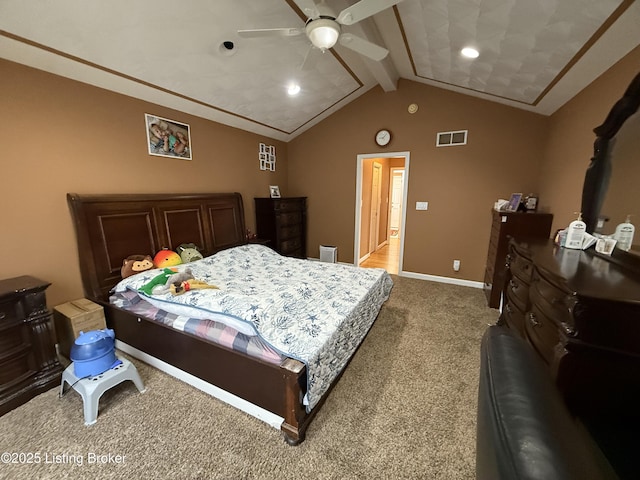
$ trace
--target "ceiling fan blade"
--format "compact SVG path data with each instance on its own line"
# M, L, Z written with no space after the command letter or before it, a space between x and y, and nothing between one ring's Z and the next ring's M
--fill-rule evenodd
M339 24L346 25L351 25L393 6L401 2L403 0L360 0L359 2L341 11L336 20Z
M307 17L313 19L317 19L320 15L319 11L314 1L315 0L294 0L298 6Z
M305 33L305 28L274 28L272 29L258 29L238 30L237 32L240 37L250 38L261 37L266 37L281 36L285 37L294 36L300 35Z
M386 57L388 53L388 50L364 39L351 34L345 33L340 36L339 41L341 45L376 61L380 61Z

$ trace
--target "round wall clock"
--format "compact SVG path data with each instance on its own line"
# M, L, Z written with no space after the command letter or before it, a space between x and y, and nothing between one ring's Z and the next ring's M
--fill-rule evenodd
M391 139L391 133L389 130L385 129L380 129L376 134L375 139L376 143L380 146L386 146L390 143Z

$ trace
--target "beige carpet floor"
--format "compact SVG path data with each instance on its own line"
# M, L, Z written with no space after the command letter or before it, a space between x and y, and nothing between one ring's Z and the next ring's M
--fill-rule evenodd
M86 478L177 479L469 479L475 478L475 432L480 338L487 325L496 321L498 311L487 308L482 290L393 276L395 287L369 334L308 429L306 441L297 447L287 446L279 431L137 360L133 360L148 390L140 395L132 382L126 382L106 392L101 399L98 422L89 428L83 425L82 398L73 390L60 399L56 388L42 394L0 418L0 452L22 453L36 463L0 463L0 479L82 479Z

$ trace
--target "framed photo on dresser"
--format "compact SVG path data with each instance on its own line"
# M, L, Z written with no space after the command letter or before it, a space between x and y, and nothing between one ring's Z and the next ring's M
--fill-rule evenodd
M521 201L522 197L522 193L513 193L510 198L509 203L507 207L507 211L513 212L517 211Z
M271 185L269 188L270 192L270 197L273 198L281 198L281 196L280 191L278 186Z

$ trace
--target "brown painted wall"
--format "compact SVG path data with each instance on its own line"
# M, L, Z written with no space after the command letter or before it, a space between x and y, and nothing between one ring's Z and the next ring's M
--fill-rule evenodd
M0 249L4 256L2 278L28 274L53 282L47 293L50 306L83 296L78 265L75 236L66 200L66 192L85 193L204 192L237 191L243 195L248 227L254 230L255 221L253 196L268 196L269 184L280 185L282 195L287 195L287 151L284 143L19 65L0 59L0 93L1 103L0 114L4 143L0 157L3 201L0 236ZM190 161L147 155L144 112L190 124L194 159ZM277 146L277 172L259 171L258 146L260 142Z
M338 245L339 261L353 262L357 154L410 151L409 183L404 264L405 271L480 281L484 275L492 207L497 198L508 198L512 192L538 192L539 165L545 142L547 117L410 81L400 80L397 92L384 93L380 88L373 89L289 143L289 185L292 194L309 196L309 254L314 256L319 244ZM464 146L435 148L436 132L469 129L468 145ZM389 128L394 136L389 148L382 149L374 144L375 131L383 127ZM429 211L415 211L415 201L429 201ZM413 116L406 111L409 103L417 103L420 109ZM452 259L461 259L461 270L457 273L452 270Z
M639 47L550 118L402 79L396 92L384 93L376 87L288 144L19 65L0 59L0 115L5 141L0 159L4 205L0 222L0 247L5 254L2 278L26 274L36 275L53 283L48 295L51 306L82 296L74 233L65 197L67 193L238 191L244 196L248 227L254 228L253 196L267 196L268 185L279 184L282 194L308 196L309 213L309 256L317 256L319 244L338 245L340 262L352 262L355 218L356 157L361 154L407 151L411 152L404 271L482 281L489 236L490 210L495 200L517 191L540 193L540 205L556 215L555 229L567 224L578 207L584 173L592 152L593 128L601 122L637 71L640 53ZM148 156L143 113L152 113L191 125L194 161ZM436 131L469 129L468 146L435 148ZM263 172L258 169L258 142L275 145L278 156L277 172ZM383 126L391 129L395 137L385 150L373 144L374 133ZM429 201L429 211L421 212L415 210L415 201ZM454 258L462 260L461 272L455 274L451 265ZM406 107L415 101L421 108L411 116Z
M593 155L593 144L595 139L594 128L602 124L614 103L621 97L634 77L640 70L640 47L637 47L567 103L550 118L550 134L547 148L544 153L541 171L541 202L555 214L553 230L566 227L576 216L572 213L580 210L584 175Z

